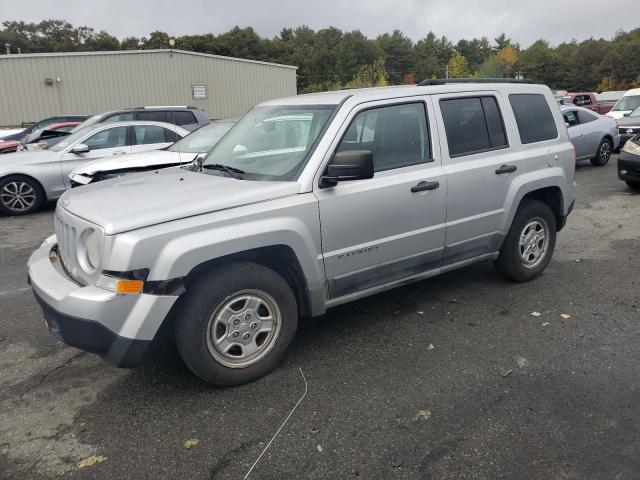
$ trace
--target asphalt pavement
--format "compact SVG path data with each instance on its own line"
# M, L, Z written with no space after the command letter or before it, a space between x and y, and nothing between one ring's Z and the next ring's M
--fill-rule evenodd
M514 284L501 278L490 263L482 263L334 309L324 316L304 322L284 363L273 373L254 383L230 389L211 388L192 376L169 342L155 346L141 367L129 371L112 368L97 357L63 345L48 332L26 282L25 264L29 255L52 231L53 207L29 217L0 217L0 479L141 479L145 478L242 479L304 393L306 379L307 393L251 473L250 479L310 478L315 479L640 479L640 314L640 198L615 177L615 156L606 168L578 167L578 201L565 229L559 235L555 255L544 275L528 284Z

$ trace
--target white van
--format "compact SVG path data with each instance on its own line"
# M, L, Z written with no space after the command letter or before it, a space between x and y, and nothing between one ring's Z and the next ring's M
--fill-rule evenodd
M621 99L615 104L611 111L606 114L608 116L615 119L618 119L623 117L637 108L640 107L640 88L634 88L636 89L631 89L625 93Z

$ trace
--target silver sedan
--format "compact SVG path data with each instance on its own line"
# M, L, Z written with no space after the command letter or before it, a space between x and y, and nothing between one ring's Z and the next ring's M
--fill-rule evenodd
M45 201L57 199L67 189L71 187L68 176L73 169L85 163L101 158L160 149L168 146L186 135L190 132L176 125L160 122L144 121L103 123L87 127L73 133L49 149L14 153L0 156L0 212L10 215L18 215L30 213L38 209Z
M594 166L602 166L607 164L613 151L619 147L620 138L615 120L609 117L600 115L588 109L574 106L561 106L570 139L575 148L577 161L589 159Z

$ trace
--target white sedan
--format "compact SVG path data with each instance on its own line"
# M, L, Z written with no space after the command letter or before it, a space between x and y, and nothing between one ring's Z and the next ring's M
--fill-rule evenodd
M139 152L164 148L187 135L189 131L175 125L161 122L124 122L102 123L84 128L71 134L49 149L13 153L0 156L0 212L11 215L18 215L30 213L38 209L44 201L58 199L66 189L71 187L68 176L74 168L99 158L119 156Z

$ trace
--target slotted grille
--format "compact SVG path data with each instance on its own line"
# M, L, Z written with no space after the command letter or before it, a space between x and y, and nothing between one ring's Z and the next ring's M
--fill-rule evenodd
M63 264L67 271L73 275L77 270L77 231L75 227L66 222L60 214L57 211L54 220L55 231L58 243L58 250Z

